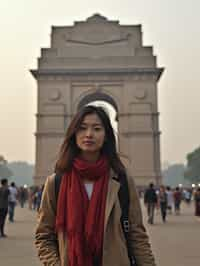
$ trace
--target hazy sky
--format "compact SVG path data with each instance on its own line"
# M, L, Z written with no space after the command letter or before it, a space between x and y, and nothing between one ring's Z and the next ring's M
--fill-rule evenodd
M0 131L0 154L4 155L8 161L23 160L34 162L35 158L35 144L36 104L37 89L35 81L28 70L36 67L37 59L40 55L40 47L49 47L51 26L72 25L74 21L83 20L95 13L100 13L109 19L119 20L121 24L142 24L144 45L153 45L155 54L158 60L158 66L166 68L158 86L159 96L160 128L162 132L161 139L161 161L167 160L172 163L185 162L186 154L200 145L200 65L200 0L142 0L138 1L130 0L87 0L83 1L49 0L22 0L14 1L8 0L0 2Z

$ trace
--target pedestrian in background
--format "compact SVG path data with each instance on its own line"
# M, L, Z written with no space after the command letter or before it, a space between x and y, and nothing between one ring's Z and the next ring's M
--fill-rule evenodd
M149 224L153 224L154 222L154 216L155 208L157 204L157 196L156 191L154 187L154 184L152 183L150 183L148 188L146 190L144 196L144 203L147 209L148 221Z
M34 193L34 188L33 187L29 187L28 190L28 206L29 210L32 210L33 209L33 205Z
M182 194L179 187L177 187L175 188L174 197L174 202L175 214L178 215L180 214L180 207L182 198Z
M9 192L8 205L9 221L12 222L14 222L14 217L16 204L17 202L18 191L16 187L14 182L13 181L9 187Z
M184 195L185 202L189 205L191 202L191 200L192 194L190 189L186 189Z
M8 184L8 180L6 179L1 179L0 196L0 237L7 237L4 230L6 217L7 216L8 208L8 199L9 193Z
M41 185L38 190L37 192L36 201L36 208L38 212L40 207L42 197L43 189L44 189L44 185Z
M199 187L195 193L194 197L195 209L195 215L198 217L200 217L200 189Z
M24 208L24 205L27 199L27 192L25 188L21 186L19 189L18 194L18 198L21 208Z
M167 198L168 200L167 194L165 188L165 186L161 185L163 186L160 186L159 194L158 199L158 200L160 207L161 212L162 220L165 224L166 221L167 209L168 203Z
M168 186L166 187L167 199L167 209L169 214L172 214L172 211L174 203L174 198L173 193L170 186Z

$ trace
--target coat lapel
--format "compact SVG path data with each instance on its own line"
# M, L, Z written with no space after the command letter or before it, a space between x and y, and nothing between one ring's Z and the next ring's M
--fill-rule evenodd
M108 184L108 191L106 201L105 213L104 228L104 233L105 233L109 217L110 214L112 209L115 202L118 197L118 192L120 187L120 183L117 181L113 179L113 175L112 174Z

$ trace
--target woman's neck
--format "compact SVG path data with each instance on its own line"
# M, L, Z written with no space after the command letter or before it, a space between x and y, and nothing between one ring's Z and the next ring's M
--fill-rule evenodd
M82 152L80 155L81 158L86 161L91 162L96 162L98 160L100 153L98 152L96 153ZM94 183L94 181L92 181L86 178L84 178L84 183Z
M82 159L83 159L89 162L96 162L98 160L100 153L98 152L94 153L86 152L82 152L80 155Z

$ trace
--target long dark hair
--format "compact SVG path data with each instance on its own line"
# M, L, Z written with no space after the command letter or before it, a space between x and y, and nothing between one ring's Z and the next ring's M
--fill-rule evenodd
M79 129L82 122L86 115L93 114L97 115L101 121L105 130L105 140L103 145L101 149L101 154L105 154L107 156L110 165L114 172L120 176L125 175L125 168L118 155L116 147L116 141L113 129L108 115L104 109L100 107L90 105L82 108L74 117L71 122L69 126L63 143L60 150L57 162L56 161L55 172L58 174L62 174L66 172L71 170L72 164L75 157L80 153L80 149L78 147L76 143L76 134Z

